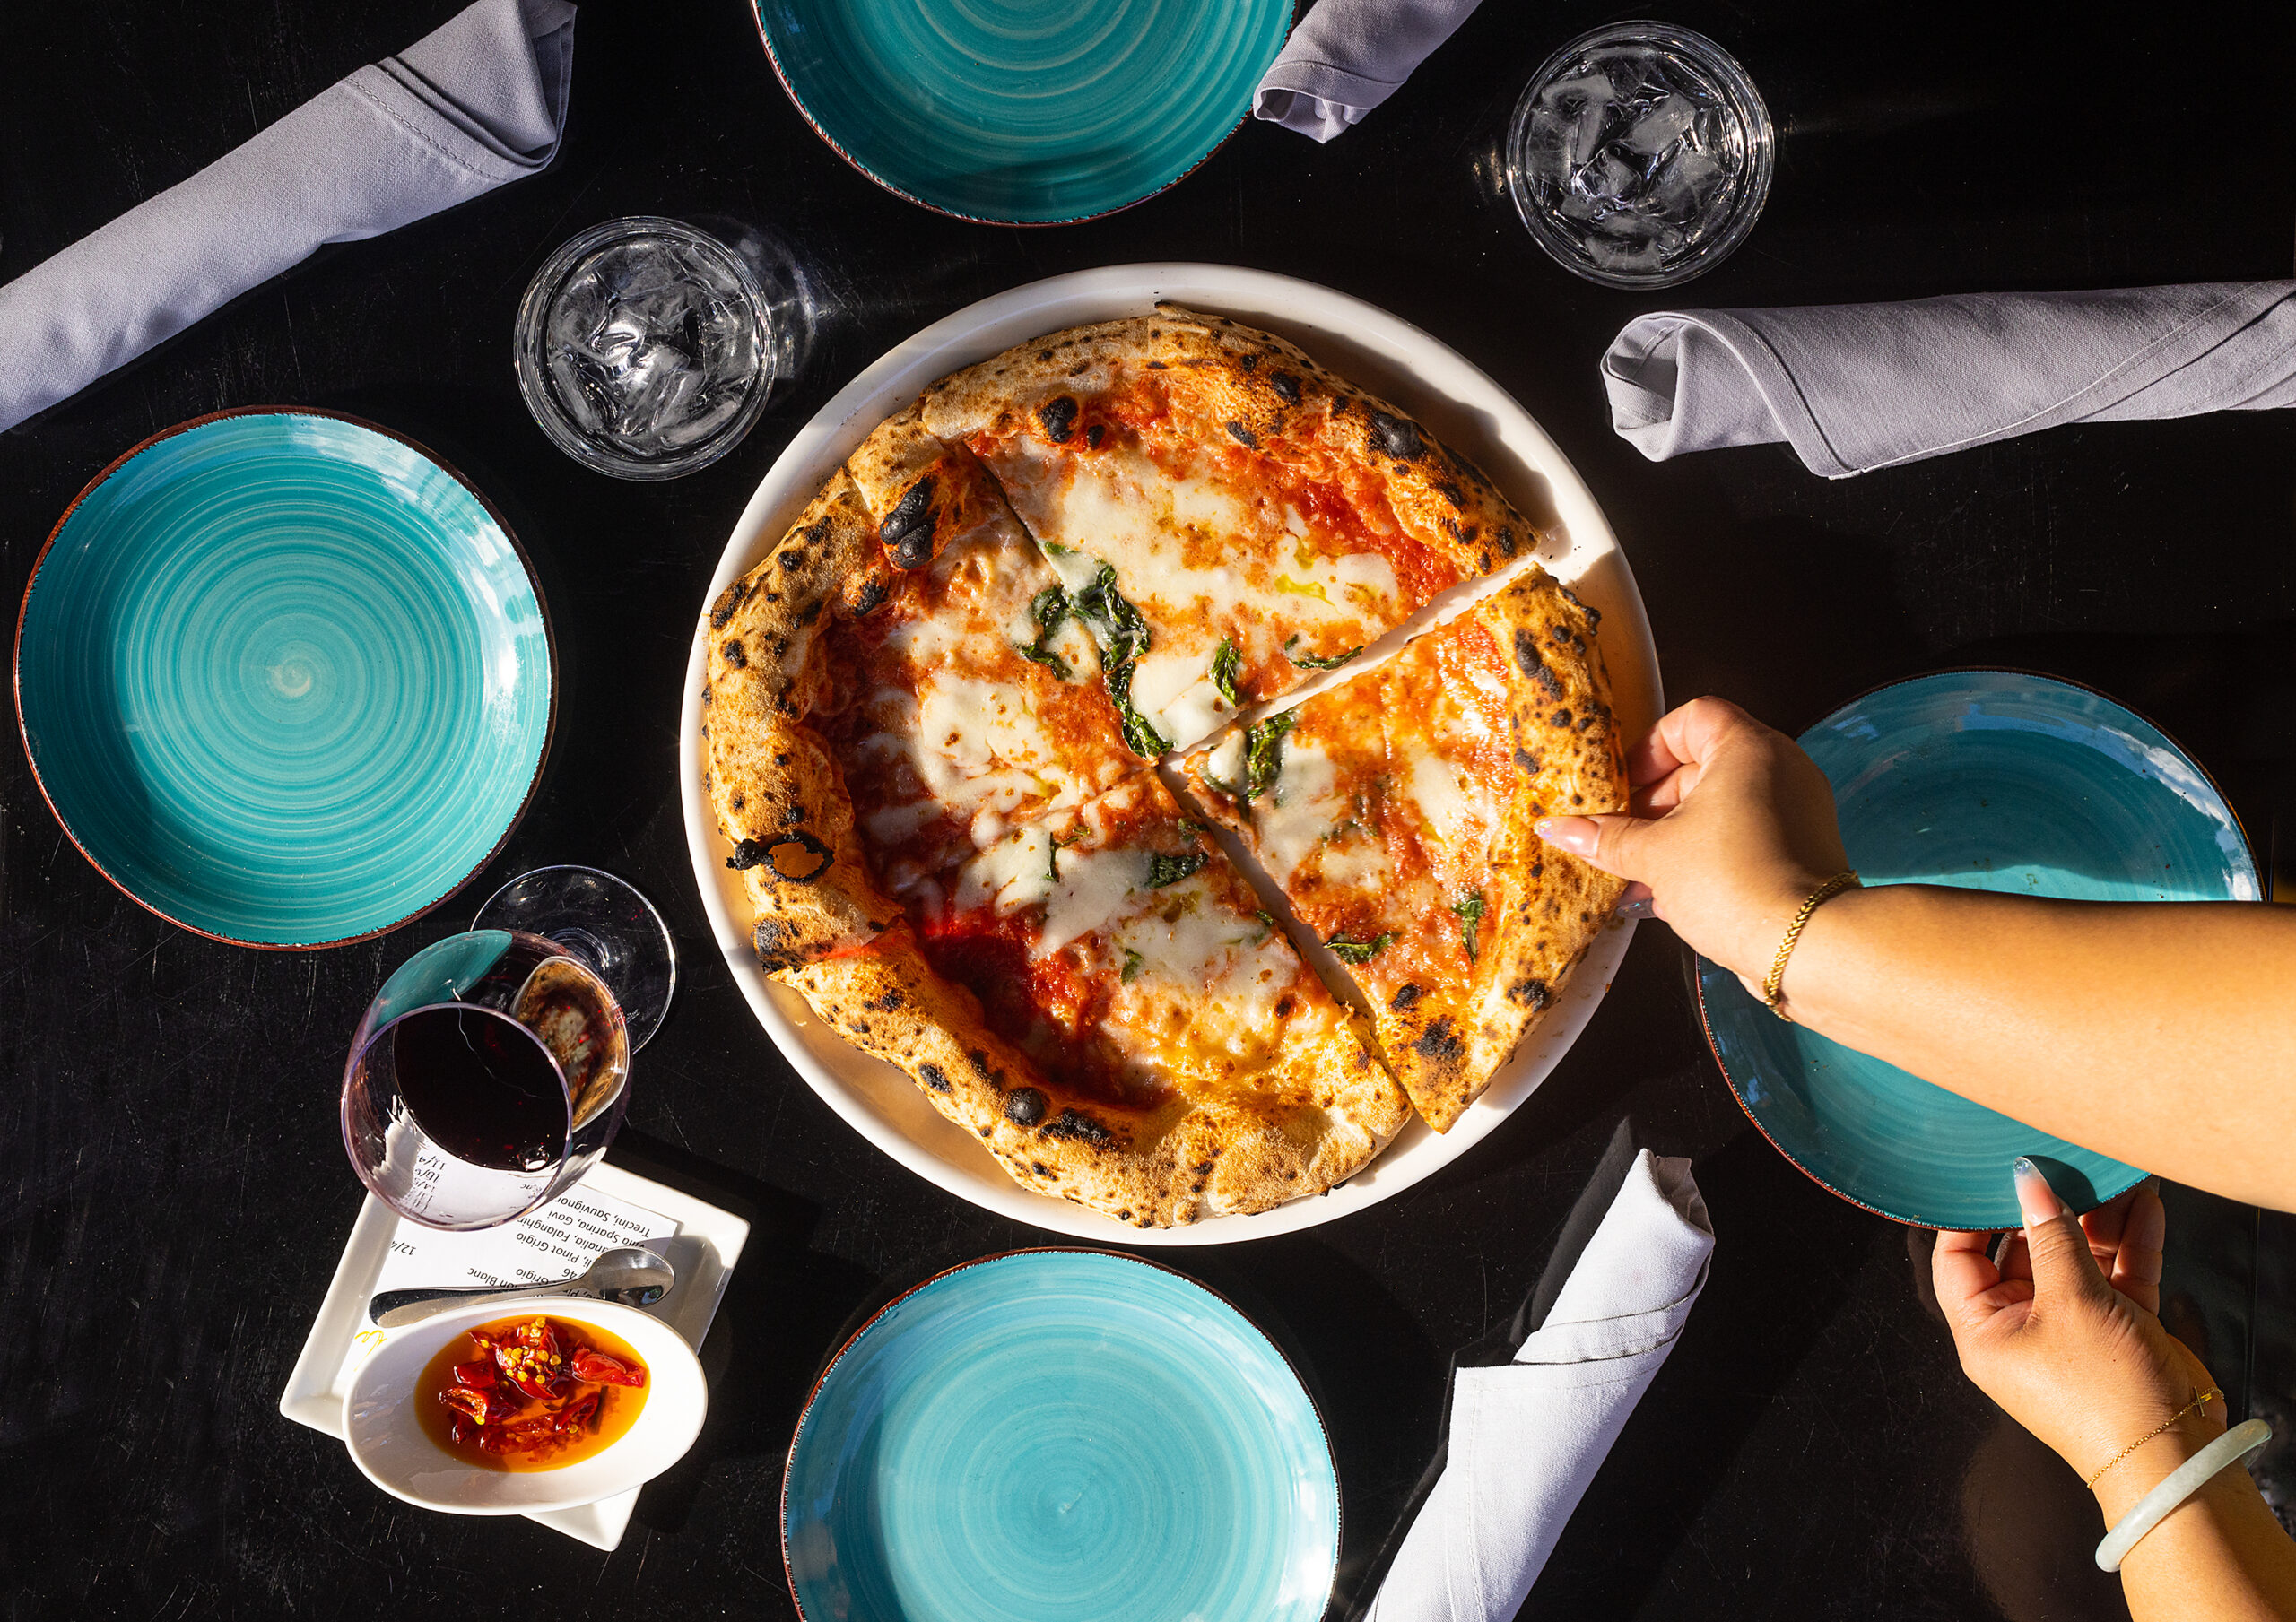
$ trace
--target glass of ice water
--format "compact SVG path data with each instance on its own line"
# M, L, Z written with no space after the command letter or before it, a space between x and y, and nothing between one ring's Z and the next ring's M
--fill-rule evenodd
M1509 188L1530 233L1554 259L1584 278L1614 287L1656 289L1683 282L1720 264L1748 234L1766 199L1774 162L1774 133L1766 108L1741 65L1718 45L1687 29L1647 20L1613 23L1573 39L1550 57L1533 78L1517 106L1507 139L1505 167Z
M716 238L676 220L638 215L597 225L563 244L541 268L523 296L517 320L515 355L522 397L541 429L567 455L595 471L629 479L658 480L683 475L712 463L741 441L759 416L774 380L770 307L749 265Z

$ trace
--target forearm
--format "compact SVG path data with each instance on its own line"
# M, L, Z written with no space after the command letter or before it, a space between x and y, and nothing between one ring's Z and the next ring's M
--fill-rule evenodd
M2124 1592L2135 1622L2288 1622L2296 1617L2296 1549L2244 1468L2236 1463L2223 1470L2141 1540L2121 1564ZM2117 1523L2151 1486L2198 1448L2166 1437L2100 1482L2096 1493L2108 1526Z
M2282 1209L2296 1209L2296 910L2253 905L2108 905L2059 902L1919 885L1848 891L1813 914L1783 980L1787 1010L1812 1028L2031 1124L2111 1156L2231 1197Z

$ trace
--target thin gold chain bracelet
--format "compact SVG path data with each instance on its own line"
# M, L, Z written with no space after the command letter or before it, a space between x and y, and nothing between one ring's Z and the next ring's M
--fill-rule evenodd
M2196 1395L2192 1401L2173 1414L2154 1429L2126 1446L2084 1481L2084 1488L2092 1489L2100 1478L2142 1446L2163 1434L2183 1418L2201 1409L2210 1401L2221 1399L2222 1392L2213 1386L2208 1392Z
M1817 887L1803 904L1785 933L1763 984L1762 995L1765 1004L1774 1015L1790 1023L1794 1020L1782 1005L1782 977L1789 959L1810 917L1820 905L1848 889L1861 885L1859 874L1853 870L1838 873Z

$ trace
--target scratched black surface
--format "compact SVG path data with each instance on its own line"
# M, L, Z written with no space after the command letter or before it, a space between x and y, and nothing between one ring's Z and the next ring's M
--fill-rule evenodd
M874 1154L779 1063L714 958L684 855L674 785L677 693L700 595L735 513L787 438L842 381L906 333L978 297L1059 270L1157 256L1229 261L1312 277L1398 311L1479 361L1535 412L1587 477L1628 546L1673 693L1726 692L1792 728L1873 681L1948 664L2001 659L2085 679L2150 711L2219 775L2262 844L2296 750L2296 421L2282 414L2069 430L1835 485L1768 447L1651 467L1608 432L1594 361L1639 299L1577 283L1541 258L1492 192L1490 150L1536 59L1606 10L1496 0L1370 123L1328 148L1253 126L1175 191L1109 221L1028 232L940 220L875 190L808 133L775 83L741 0L592 4L583 6L568 140L549 173L383 240L333 249L0 442L0 601L14 602L55 516L92 473L149 432L220 405L306 402L365 414L431 445L488 490L541 564L566 659L560 736L536 805L475 893L534 863L587 861L629 874L665 906L690 972L671 1022L639 1061L626 1154L751 1212L759 1227L709 1351L718 1400L698 1449L644 1496L625 1546L609 1557L530 1524L425 1515L370 1488L335 1443L282 1420L274 1405L359 1201L334 1124L343 1045L383 970L468 913L469 898L382 941L315 955L246 952L174 931L117 896L63 839L13 741L0 756L0 1604L7 1618L790 1616L775 1532L780 1453L813 1366L855 1308L929 1265L1036 1236L949 1198ZM2099 1528L2067 1473L1961 1382L1920 1283L1921 1241L1809 1185L1751 1132L1697 1036L1678 943L1650 926L1570 1058L1515 1118L1444 1175L1346 1222L1194 1258L1293 1347L1328 1409L1344 1483L1350 1571L1374 1548L1431 1444L1446 1353L1509 1314L1622 1114L1660 1150L1693 1154L1721 1238L1711 1282L1685 1337L1570 1528L1526 1616L2082 1618L2123 1614L2085 1557ZM2291 100L2256 90L2292 44L2285 9L1892 8L1668 6L1741 54L1782 132L1769 213L1737 257L1674 301L1729 305L2288 274L2296 209ZM627 213L721 213L778 229L835 299L808 360L744 447L715 469L664 487L610 482L561 460L520 410L508 362L513 304L543 256L579 227ZM0 103L0 278L12 276L448 14L453 3L83 1L6 13L12 91ZM2292 1343L2250 1329L2286 1312L2287 1224L2178 1191L2170 1310L2239 1401L2286 1410Z

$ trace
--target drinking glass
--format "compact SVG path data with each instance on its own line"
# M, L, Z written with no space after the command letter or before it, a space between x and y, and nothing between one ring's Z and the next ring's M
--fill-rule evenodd
M1546 60L1526 89L1512 117L1503 157L1508 188L1533 239L1557 262L1587 280L1610 286L1649 290L1675 285L1716 266L1744 239L1765 203L1774 164L1774 133L1765 105L1743 67L1720 46L1693 30L1653 21L1613 23L1571 40Z
M571 1186L603 1156L626 1112L631 1053L658 1028L674 984L674 957L666 931L644 898L617 878L587 868L561 867L524 874L488 901L471 930L422 948L390 975L370 1004L354 1036L344 1078L341 1120L347 1154L364 1184L402 1216L436 1228L467 1230L495 1227L537 1209Z
M636 215L592 227L561 246L541 267L520 300L514 339L514 362L522 396L536 423L561 451L592 470L631 480L666 480L706 467L736 446L756 421L773 384L777 354L770 303L750 263L718 239L681 221Z

